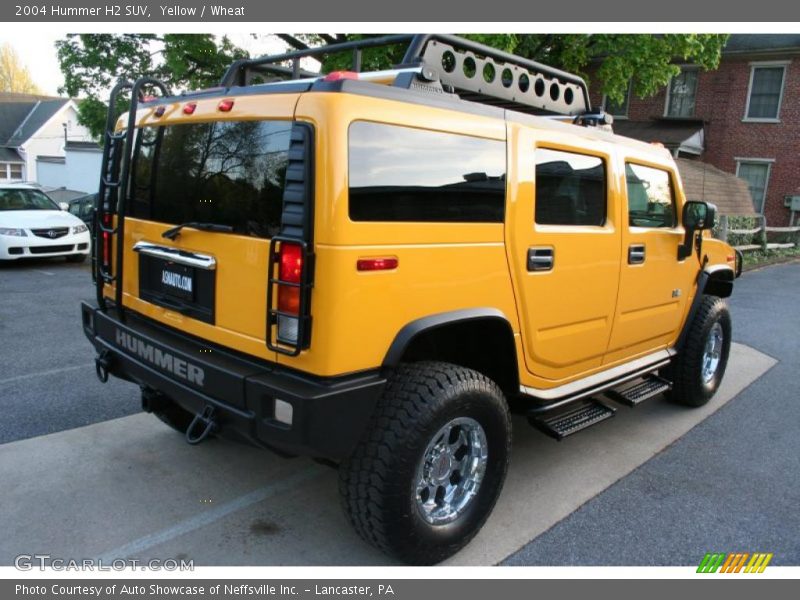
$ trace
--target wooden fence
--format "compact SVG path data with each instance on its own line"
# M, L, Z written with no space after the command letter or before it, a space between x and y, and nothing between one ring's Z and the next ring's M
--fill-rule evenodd
M766 217L762 215L754 217L761 225L750 229L730 229L728 215L721 215L717 235L718 238L724 241L728 241L729 235L748 235L753 236L752 242L756 241L760 242L733 246L737 249L743 252L758 250L764 251L775 249L787 249L797 247L800 235L796 235L794 241L778 242L768 242L768 233L800 234L800 226L780 227L771 227L767 225Z

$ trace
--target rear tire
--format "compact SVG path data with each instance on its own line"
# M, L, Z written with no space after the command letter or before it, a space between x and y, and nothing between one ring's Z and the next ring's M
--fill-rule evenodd
M715 394L723 378L729 355L731 339L731 317L726 303L723 299L713 296L703 296L699 307L688 332L684 347L671 366L669 370L673 383L673 387L668 397L677 403L692 407L704 406Z
M392 374L362 439L350 457L341 464L339 472L340 492L345 512L361 537L389 555L410 564L434 564L451 556L468 543L482 527L492 510L501 490L506 474L511 443L511 425L508 407L502 392L494 382L477 372L446 363L421 362L399 366Z

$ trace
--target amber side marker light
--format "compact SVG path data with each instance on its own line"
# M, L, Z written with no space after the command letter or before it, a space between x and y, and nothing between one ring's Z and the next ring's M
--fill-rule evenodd
M355 80L359 79L359 75L357 72L349 71L333 71L325 76L322 81L331 82L338 81L347 79L351 80Z
M372 258L358 259L357 264L357 271L369 271L392 270L398 268L399 260L395 257L379 257L377 258Z

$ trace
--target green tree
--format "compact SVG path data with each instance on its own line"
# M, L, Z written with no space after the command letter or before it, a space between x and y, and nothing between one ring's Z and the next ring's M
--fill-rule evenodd
M247 53L230 42L226 36L219 39L209 34L72 34L56 42L57 54L65 82L59 92L84 99L79 108L79 119L98 138L102 135L105 124L108 94L115 83L120 79L134 80L143 75L150 75L162 80L174 91L182 89L197 89L216 85L226 68L236 59L246 57Z
M714 34L515 34L468 34L464 36L479 42L584 76L589 84L599 84L602 92L614 101L623 101L629 81L633 80L633 92L640 97L650 96L668 83L680 70L676 62L696 64L705 69L714 69L718 66L722 49L729 36ZM363 58L364 70L388 68L402 59L404 47L365 49ZM317 34L297 34L296 41L313 45L325 42L364 38L368 36L339 34L321 36ZM347 69L350 63L350 54L329 57L322 63L325 70ZM287 42L292 43L289 35L283 37Z
M0 92L26 93L33 94L41 94L40 90L33 80L27 67L21 62L17 53L9 43L4 43L0 48Z

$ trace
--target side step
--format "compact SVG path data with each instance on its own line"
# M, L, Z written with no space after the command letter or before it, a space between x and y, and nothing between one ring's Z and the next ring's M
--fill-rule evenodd
M617 410L593 399L574 405L569 405L563 410L555 414L536 415L528 414L528 420L531 425L559 441L566 437L614 416Z
M634 382L624 387L604 392L607 397L617 402L633 407L648 399L667 391L672 388L671 382L656 375L649 375L643 379Z

